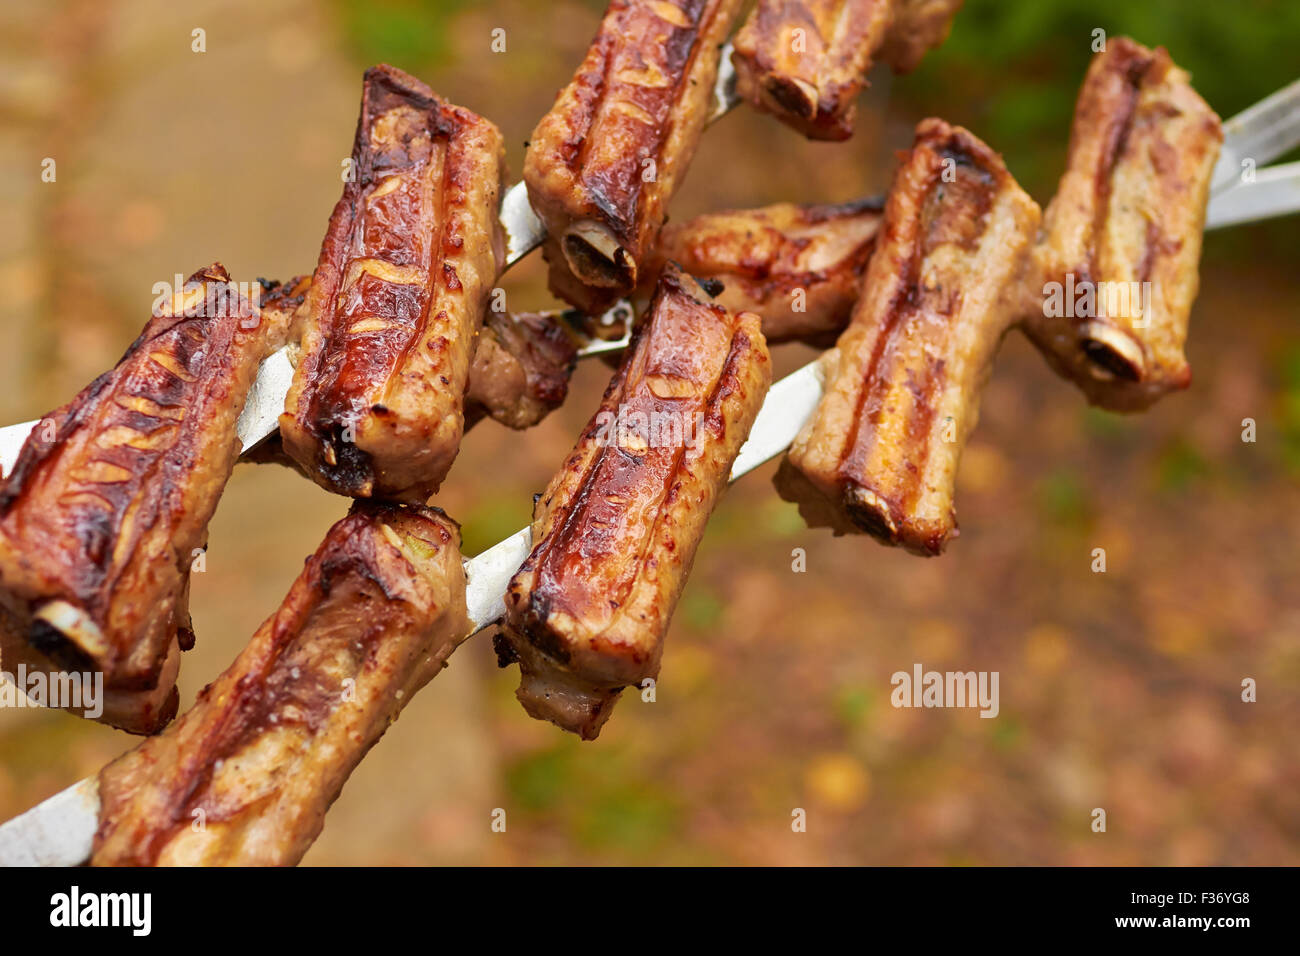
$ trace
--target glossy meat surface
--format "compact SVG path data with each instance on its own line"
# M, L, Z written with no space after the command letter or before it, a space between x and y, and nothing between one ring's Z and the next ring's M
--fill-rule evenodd
M760 0L735 37L733 59L737 72L737 93L757 108L771 114L813 139L842 140L851 136L855 103L875 54L893 21L895 0Z
M207 526L241 449L235 426L262 359L284 341L289 314L278 298L264 311L254 302L262 290L236 286L218 263L195 274L169 301L158 303L154 316L117 365L35 426L0 493L0 657L10 673L22 662L29 671L101 673L104 685L102 721L136 733L154 733L176 714L179 650L193 644L188 607L190 569L206 544Z
M707 521L771 382L770 362L756 314L733 315L711 301L699 286L670 266L665 273L633 347L571 455L536 503L532 529L534 548L506 591L505 639L497 643L504 660L519 659L523 676L518 695L529 714L594 739L622 688L657 675L664 637Z
M1002 335L1014 317L1014 284L1041 217L1037 206L1015 183L997 154L967 131L932 118L919 124L913 148L896 174L861 298L848 328L821 361L827 388L816 413L796 439L776 478L779 492L798 504L808 524L829 526L837 532L864 532L921 554L938 554L956 530L953 501L956 470L961 450L978 417L978 397Z
M463 401L474 337L504 256L498 213L503 158L501 135L494 125L467 110L445 103L425 85L390 66L367 70L350 180L333 212L309 293L302 350L280 427L285 449L320 485L344 495L422 502L436 491L457 454L463 430Z
M582 65L530 137L524 171L530 202L549 232L544 251L551 268L551 287L559 296L580 305L582 285L622 294L633 289L665 219L667 207L694 153L708 114L719 61L719 51L740 8L740 0L612 0Z
M517 314L489 312L475 347L466 399L466 420L468 428L486 415L513 429L526 429L535 425L565 401L577 353L576 341L564 328L562 320L547 314L527 313Z
M576 360L577 344L560 319L548 313L508 313L486 310L484 322L475 336L464 404L465 430L488 416L513 429L526 429L537 424L567 398L568 383ZM304 303L311 286L311 276L298 276L263 297L263 311L274 311L286 322L301 322L304 318ZM284 451L278 434L244 457L255 462L281 464L303 471Z
M706 214L664 227L656 253L657 262L674 261L698 279L718 279L724 286L715 301L732 312L751 311L761 316L764 336L770 345L795 340L817 345L830 345L848 323L874 246L883 208L878 199L831 205L802 205L782 203L750 210L737 210Z
M1066 171L1044 217L1044 240L1034 251L1035 269L1025 286L1025 330L1059 373L1077 384L1093 404L1116 410L1137 410L1190 384L1191 372L1183 351L1191 309L1198 289L1198 266L1210 178L1223 140L1221 123L1162 47L1152 51L1126 38L1116 36L1093 61L1077 100Z
M110 764L100 774L101 815L92 860L95 865L295 865L322 829L324 817L352 771L413 695L445 666L446 658L469 633L458 527L436 509L360 502L331 529L275 614L264 623L231 667L200 693L197 703L167 730Z

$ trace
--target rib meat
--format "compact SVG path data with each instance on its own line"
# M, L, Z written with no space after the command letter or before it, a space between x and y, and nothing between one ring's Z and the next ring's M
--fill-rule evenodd
M471 364L466 402L466 428L470 427L486 415L513 429L527 429L538 423L565 400L577 353L575 341L557 318L546 314L524 313L515 315L490 311L479 335Z
M776 478L779 492L798 504L809 525L828 525L838 533L863 531L921 554L938 554L956 529L953 508L955 473L962 448L978 417L978 397L1000 339L1014 316L1014 284L1041 217L1037 206L1016 184L995 152L964 129L931 118L919 124L913 148L897 172L887 202L880 236L852 322L822 361L826 392L813 418L798 435Z
M1188 75L1173 64L1165 49L1150 50L1124 37L1116 37L1094 59L1079 94L1070 141L1067 169L1044 218L1045 237L1034 253L1035 268L1026 287L1024 329L1058 372L1076 383L1094 404L1117 410L1138 410L1191 383L1191 372L1183 352L1190 311L1198 289L1198 264L1210 180L1223 138L1220 120L1191 87Z
M733 59L737 70L737 93L761 111L769 113L813 139L842 140L851 137L855 103L875 54L893 21L895 0L760 0L735 37Z
M875 243L882 207L880 200L871 199L835 205L801 205L782 203L756 209L711 213L664 227L656 253L656 263L673 260L694 277L720 280L724 287L715 300L731 312L752 311L761 315L764 335L769 344L798 340L816 345L830 345L848 323Z
M581 67L533 132L525 159L524 176L531 204L550 235L543 251L550 265L552 291L582 308L589 308L583 287L594 287L614 298L635 288L665 218L667 205L687 170L708 115L719 62L719 51L740 7L740 0L612 0Z
M940 45L947 39L953 19L965 0L894 0L894 21L880 50L880 59L889 65L896 74L908 73L915 69L928 51Z
M504 636L497 641L503 663L518 658L523 676L517 695L530 714L592 739L597 735L621 689L657 675L664 637L710 513L726 485L733 462L747 436L771 380L770 361L756 314L735 315L710 302L701 288L671 265L665 272L635 342L571 455L536 503L532 530L533 550L507 588Z
M458 527L438 510L359 501L329 532L276 613L264 623L231 667L202 691L196 704L168 729L107 766L99 776L101 814L92 859L94 865L291 865L298 862L322 829L325 814L352 771L414 694L444 667L447 657L469 633Z
M280 425L284 448L318 484L344 495L422 502L436 491L456 456L463 430L463 401L474 337L503 258L503 242L497 216L503 159L501 134L491 123L465 109L448 104L417 80L387 65L366 72L360 120L352 156L352 176L332 214L308 298L302 350Z
M206 544L206 528L241 449L235 426L262 359L283 342L292 309L291 296L274 294L264 310L235 286L218 263L191 276L184 288L159 308L118 365L35 426L0 494L0 653L8 670L24 663L30 672L103 674L103 722L137 733L154 733L176 714L179 650L193 644L187 603L191 565Z

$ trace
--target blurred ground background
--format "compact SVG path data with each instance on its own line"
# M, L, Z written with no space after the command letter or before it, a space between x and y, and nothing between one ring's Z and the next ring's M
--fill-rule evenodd
M1195 384L1139 418L1091 411L1016 334L1007 339L962 467L958 505L962 534L943 558L926 561L861 540L810 532L770 488L771 465L737 485L718 508L674 623L655 704L627 696L597 743L583 744L526 717L513 699L514 671L498 673L486 638L468 644L366 759L332 812L308 863L914 863L1295 864L1300 861L1300 645L1300 292L1294 271L1300 218L1209 235L1189 349ZM148 317L152 284L220 259L238 280L310 271L350 147L363 68L387 59L502 126L517 176L525 139L584 53L603 4L573 0L477 2L420 0L18 1L0 9L0 422L37 418L114 362ZM1299 74L1300 7L1282 1L968 0L949 41L913 75L876 85L848 145L810 144L768 118L737 111L708 132L673 215L786 200L842 200L881 191L916 119L935 114L968 126L1005 153L1010 168L1044 205L1062 168L1071 110L1095 27L1167 47L1225 118ZM197 642L182 671L183 706L236 655L346 504L284 471L246 466L237 470L213 525L206 572L193 582ZM471 433L438 503L463 522L468 554L517 529L594 406L608 374L598 363L580 369L569 404L530 434L513 434L489 421ZM0 820L90 773L132 743L124 735L60 714L0 710ZM918 662L931 669L1000 671L1001 714L891 708L889 676ZM531 258L504 279L513 309L548 306L541 261ZM811 352L781 349L778 372L795 369ZM1258 703L1239 700L1243 677L1259 681ZM791 833L792 808L808 810L808 833ZM1094 547L1107 549L1108 573L1090 573ZM1090 831L1092 808L1108 810L1107 833ZM1259 423L1256 444L1239 440L1244 417ZM57 182L40 181L42 158L57 160ZM807 549L807 573L791 572L794 547ZM495 27L507 30L507 52L489 52ZM507 833L489 829L495 807L507 810ZM191 52L192 29L206 29L206 53Z

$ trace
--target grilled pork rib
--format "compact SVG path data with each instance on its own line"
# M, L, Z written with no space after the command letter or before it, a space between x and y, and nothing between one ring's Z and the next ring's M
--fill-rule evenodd
M332 214L308 298L302 350L280 425L284 448L321 486L345 495L422 502L436 491L456 456L463 430L463 401L474 337L503 258L504 245L497 216L503 160L502 138L495 126L475 114L442 101L424 84L390 66L367 70L350 180Z
M1079 94L1070 141L1068 166L1044 218L1045 239L1034 251L1035 268L1025 289L1024 329L1058 372L1078 385L1092 403L1119 411L1143 409L1168 392L1188 387L1192 375L1183 352L1189 316L1198 289L1198 265L1210 179L1223 138L1220 120L1190 85L1188 74L1176 67L1163 47L1152 51L1124 37L1116 37L1094 58Z
M883 204L876 199L830 205L801 205L782 203L761 208L705 214L664 228L655 255L655 273L662 262L673 260L694 277L719 279L724 286L716 302L732 312L751 311L760 315L765 339L770 345L795 340L822 346L830 345L849 322L876 239Z
M507 588L504 634L496 643L503 663L519 659L523 679L517 694L528 713L593 740L622 689L657 674L665 635L709 515L728 480L730 468L749 432L771 380L770 361L756 314L734 315L710 301L699 286L671 265L667 268L635 341L573 452L536 503L532 530L533 550Z
M585 287L591 287L612 299L635 288L664 220L668 206L694 153L708 113L719 62L719 49L738 12L741 0L612 0L582 66L532 133L523 170L531 205L546 226L549 238L542 249L550 265L551 289L560 297L592 312L601 310Z
M895 0L760 0L735 37L733 59L737 73L737 94L760 110L772 114L812 139L843 140L851 136L856 97L864 86L873 57L893 22Z
M776 478L781 496L798 503L808 524L829 526L837 533L866 532L920 554L938 554L956 529L953 508L954 481L960 452L978 417L978 397L1000 339L1014 316L1014 282L1039 223L1039 208L1013 180L997 154L966 130L931 118L918 125L914 146L895 176L879 237L851 323L832 350L822 358L826 392L814 416L796 438Z
M737 94L761 111L771 114L811 139L842 140L851 137L856 102L874 58L887 62L896 73L911 72L927 51L943 43L962 0L759 0L735 38L733 60L737 70Z
M450 653L469 633L458 527L436 509L357 501L349 515L333 526L276 613L263 624L232 666L203 691L195 705L163 733L108 765L99 777L101 811L92 860L95 865L291 865L298 862L322 829L324 816L354 768L418 690L442 669Z
M264 310L242 294L218 263L195 274L151 320L115 368L96 379L71 402L49 414L34 428L0 494L0 655L9 671L22 662L30 672L103 674L103 722L136 733L154 733L176 714L179 651L193 643L188 610L190 567L206 543L206 528L241 449L235 426L263 358L283 343L293 303L277 296Z
M513 429L526 429L535 425L565 401L577 354L576 343L558 319L546 314L524 313L516 315L489 312L476 344L470 370L466 402L466 428L470 427L486 415Z

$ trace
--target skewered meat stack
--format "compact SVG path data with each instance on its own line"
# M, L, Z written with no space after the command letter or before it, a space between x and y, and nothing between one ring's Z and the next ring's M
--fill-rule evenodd
M922 554L937 554L957 531L951 499L960 452L978 417L978 396L1004 331L1020 322L1056 368L1107 407L1138 408L1188 381L1182 354L1209 177L1222 135L1217 121L1164 52L1117 39L1094 62L1079 98L1067 172L1044 220L995 152L966 129L923 120L885 203L731 210L664 227L666 207L697 145L722 41L738 12L739 0L613 0L584 64L535 131L524 170L529 196L550 234L545 247L555 292L588 307L634 291L650 300L601 404L535 507L529 551L508 585L497 657L522 669L518 696L529 714L595 738L622 690L657 676L665 637L701 537L771 384L768 341L836 342L821 360L824 396L777 473L777 484L813 525L869 534ZM486 416L526 429L563 401L577 346L553 316L485 311L503 256L496 209L503 167L497 129L390 66L367 72L349 182L331 218L314 276L275 287L261 307L240 297L214 317L192 317L191 306L229 284L219 265L200 272L114 368L50 418L53 436L31 435L0 496L0 647L31 667L101 670L111 691L105 721L155 734L175 715L177 650L192 642L185 605L189 563L241 447L235 426L259 361L296 331L303 339L276 450L322 486L363 500L329 532L276 613L183 718L101 772L95 863L296 863L321 829L324 813L368 748L472 629L456 524L426 503L454 460L464 428ZM905 71L944 36L958 1L760 2L736 41L741 92L810 136L842 139L851 129L853 101L873 56ZM1151 314L1064 320L1041 309L1046 284L1074 271L1090 280L1159 282ZM784 55L795 30L814 42L803 59Z

